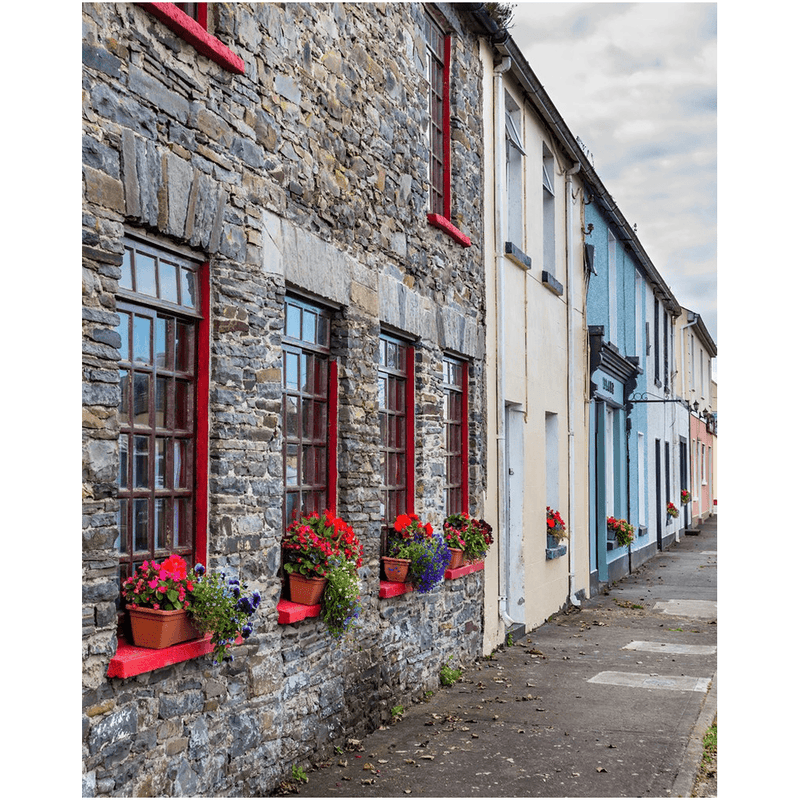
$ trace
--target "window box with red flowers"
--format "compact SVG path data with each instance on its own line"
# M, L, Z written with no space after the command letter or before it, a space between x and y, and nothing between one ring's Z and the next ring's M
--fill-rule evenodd
M128 677L202 655L213 654L215 663L234 660L230 651L233 645L250 636L254 627L251 619L260 604L260 593L245 594L246 587L236 578L217 572L208 573L200 563L190 570L183 558L174 553L161 563L153 560L143 562L131 576L123 582L122 593L131 622L132 642L121 641L107 671L110 677ZM162 655L153 656L149 651L159 651Z
M284 570L288 577L290 596L289 601L281 600L278 606L279 624L298 622L302 619L320 616L333 638L339 638L354 625L360 613L361 604L358 570L363 565L363 546L350 525L326 509L322 514L313 512L292 523L285 533L282 544L284 549Z
M617 519L610 515L607 519L607 529L612 542L615 541L618 546L629 546L633 541L634 535L634 527L624 519Z
M485 520L473 518L464 512L447 516L443 528L443 535L453 557L445 573L445 579L450 580L462 577L473 572L483 569L483 560L490 546L493 542L492 528Z
M666 510L669 518L668 521L669 522L671 518L676 518L679 516L679 512L676 506L672 502L668 502Z
M566 554L567 550L566 544L561 542L568 538L566 526L559 512L547 506L546 513L547 538L546 557L549 560L558 558Z

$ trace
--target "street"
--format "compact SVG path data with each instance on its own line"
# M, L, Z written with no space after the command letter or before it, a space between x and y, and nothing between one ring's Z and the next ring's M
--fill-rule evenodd
M717 518L711 517L696 536L686 536L606 592L554 617L516 642L464 668L460 681L397 713L395 722L360 741L352 740L324 764L303 767L308 781L284 782L282 790L308 797L353 796L495 797L500 796L559 797L691 796L702 753L702 737L716 718L717 612Z

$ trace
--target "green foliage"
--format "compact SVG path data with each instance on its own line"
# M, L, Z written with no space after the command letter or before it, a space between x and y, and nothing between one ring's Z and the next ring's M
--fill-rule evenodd
M506 647L510 647L514 646L514 642L513 637L511 632L509 631L506 636Z
M303 768L293 764L292 769L292 779L297 782L308 783L308 778Z
M391 708L391 712L393 720L394 721L401 717L404 711L404 707L401 705L397 705Z
M707 763L712 763L714 757L717 753L717 724L715 721L712 726L707 731L703 739L704 754L703 755L703 761Z
M442 665L440 672L440 680L442 685L446 687L452 686L461 678L463 671L459 669L452 667L447 663ZM448 661L452 659L451 656Z
M256 592L251 598L242 594L242 588L236 579L225 580L225 573L209 572L198 579L192 594L192 602L189 611L193 624L204 633L211 632L215 663L233 660L229 650L239 635L248 638L253 628L247 619L255 612L261 597Z
M352 627L360 612L360 590L358 576L349 563L342 566L334 567L328 574L328 581L325 592L321 616L322 620L333 638L340 638L348 629Z

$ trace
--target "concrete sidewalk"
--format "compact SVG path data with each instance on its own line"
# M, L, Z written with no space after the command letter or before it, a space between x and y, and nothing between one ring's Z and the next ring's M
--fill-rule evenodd
M531 631L514 644L467 667L460 682L405 710L402 720L373 734L325 764L308 771L309 783L299 786L299 796L550 797L689 797L702 752L701 737L716 715L716 519L704 523L700 535L685 537L603 594Z

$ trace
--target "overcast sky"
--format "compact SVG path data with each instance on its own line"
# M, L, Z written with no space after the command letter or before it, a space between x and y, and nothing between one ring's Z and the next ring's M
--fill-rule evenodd
M581 139L593 156L594 168L630 224L636 224L638 236L650 258L681 304L700 313L712 337L717 340L717 216L716 193L717 167L717 8L715 3L560 3L518 2L510 32L573 134Z

